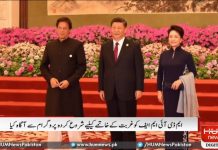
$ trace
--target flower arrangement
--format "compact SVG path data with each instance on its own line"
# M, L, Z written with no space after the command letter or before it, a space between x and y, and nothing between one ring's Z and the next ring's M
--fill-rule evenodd
M163 51L167 49L167 46L161 43L155 43L146 45L145 46L141 48L144 60L144 66L145 74L145 78L156 78L157 73L158 69L158 63L160 55Z
M39 68L47 41L57 39L57 35L54 27L45 27L41 28L36 28L24 29L16 28L0 29L0 76L40 76L40 72ZM182 25L185 31L184 42L183 40L184 49L192 53L197 67L198 78L203 79L218 79L218 26L210 26L206 28L198 28L190 27L186 25ZM135 40L140 41L141 45L141 48L144 60L145 78L156 78L158 67L158 60L161 52L167 49L167 28L156 29L140 24L129 26L126 31L126 36ZM106 41L111 38L110 28L106 26L99 25L87 26L74 29L70 34L70 37L83 41L87 64L87 69L84 77L97 77L98 73L98 66L101 43Z
M33 44L27 43L20 43L10 47L5 46L1 46L0 57L1 55L0 62L0 76L40 76L40 72L39 68L45 47L46 46L37 46ZM192 53L195 62L197 67L198 78L203 79L218 79L218 48L212 51L210 49L196 45L191 46L187 46L183 48ZM158 63L159 57L162 52L167 49L167 45L160 43L153 43L144 46L141 48L144 60L145 78L156 78L158 67ZM90 43L85 43L84 46L87 64L87 68L86 72L84 76L87 77L98 77L98 65L101 46L100 44Z
M9 47L4 46L1 47L0 56L0 75L9 76L38 76L40 75L40 71L39 69L42 57L44 52L45 46L40 47L33 44L27 43L19 43Z
M207 78L214 79L218 79L218 48L217 48L212 51L210 49L196 45L192 45L194 46L187 46L183 48L185 49L193 54L193 55L197 70L198 78L203 79L209 79Z
M44 46L47 42L47 41L52 40L57 38L56 29L53 27L44 27L40 28L31 28L27 29L15 28L8 28L0 29L0 45L12 46L17 43L26 42L40 46ZM186 46L197 45L208 48L212 50L216 49L218 46L218 26L209 26L205 28L199 28L191 27L187 25L179 25L184 28L185 32L183 44ZM167 39L167 29L169 29L165 27L158 29L153 28L140 24L135 24L137 25L132 25L127 28L126 32L126 36L140 41L142 45L145 45L156 42L166 43ZM91 25L89 26L85 26L73 29L70 34L70 37L77 39L83 42L95 43L98 44L106 41L111 38L110 27L101 25Z
M84 43L85 57L86 55L87 67L86 72L84 76L89 77L97 77L98 71L99 58L101 45L92 43L86 43L85 45Z

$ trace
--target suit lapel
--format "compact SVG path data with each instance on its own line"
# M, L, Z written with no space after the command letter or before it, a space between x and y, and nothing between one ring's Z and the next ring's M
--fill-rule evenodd
M114 56L114 50L113 45L113 41L111 41L110 43L109 41L108 49L109 57L110 57L112 62L115 63Z

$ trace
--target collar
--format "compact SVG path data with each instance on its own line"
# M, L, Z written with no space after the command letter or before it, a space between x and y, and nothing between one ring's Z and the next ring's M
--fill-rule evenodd
M62 41L61 42L58 38L58 42L63 43L67 42L70 38L69 37L67 38Z
M113 40L113 44L114 46L116 42L118 42L120 46L121 45L122 45L124 41L125 37L124 36L121 40L117 41Z
M181 46L177 46L179 47L176 47L175 51L178 51L182 49ZM169 49L172 51L174 51L172 47Z

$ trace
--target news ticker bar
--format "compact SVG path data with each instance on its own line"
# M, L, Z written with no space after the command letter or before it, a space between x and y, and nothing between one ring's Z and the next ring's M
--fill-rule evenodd
M0 131L198 131L198 117L0 117L1 126L0 127Z
M54 142L40 142L42 143L36 142L0 142L0 148L42 148L61 149L59 148L66 149L73 148L77 149L94 148L102 148L100 149L108 148L127 149L133 149L154 148L166 148L170 149L193 148L202 148L200 142L193 143L187 142L141 142L72 142L68 143Z

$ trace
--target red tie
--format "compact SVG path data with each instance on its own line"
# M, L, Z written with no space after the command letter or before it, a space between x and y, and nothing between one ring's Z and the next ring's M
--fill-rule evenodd
M119 43L117 42L116 41L114 51L114 55L115 63L117 61L118 53L118 47Z

